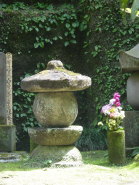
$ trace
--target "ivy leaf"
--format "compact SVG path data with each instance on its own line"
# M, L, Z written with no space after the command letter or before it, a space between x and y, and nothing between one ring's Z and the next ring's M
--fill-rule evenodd
M70 28L70 24L68 23L67 22L65 26L67 27L65 28Z
M34 48L38 48L39 47L38 43L34 43Z
M64 44L65 48L66 47L70 44L69 43L67 40Z
M64 35L67 36L68 36L68 32L65 32Z
M46 31L51 31L51 29L52 28L48 27L47 26Z
M77 42L76 40L71 40L70 42L74 44L78 43Z
M39 32L39 30L36 26L35 28L36 32Z
M79 24L78 22L74 22L73 24L72 22L72 27L76 28L77 26L78 28Z

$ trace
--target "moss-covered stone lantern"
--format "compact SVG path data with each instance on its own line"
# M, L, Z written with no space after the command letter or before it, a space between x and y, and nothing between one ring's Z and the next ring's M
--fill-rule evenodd
M32 152L31 155L32 158L38 160L52 160L53 164L57 166L72 166L81 165L82 161L81 155L79 151L73 144L77 141L81 134L83 129L81 126L72 126L77 116L78 112L78 107L76 99L73 92L75 91L82 90L88 88L91 84L91 78L83 75L66 70L63 66L62 62L58 60L53 60L48 62L47 69L39 73L29 77L24 78L21 83L21 88L30 92L36 92L38 93L35 97L33 108L34 115L41 126L40 128L30 128L29 133L31 140L38 145Z

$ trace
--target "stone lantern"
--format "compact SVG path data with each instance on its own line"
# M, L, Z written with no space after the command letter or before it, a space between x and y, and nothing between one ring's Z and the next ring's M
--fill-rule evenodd
M120 60L121 68L123 72L127 72L131 73L131 76L128 78L127 83L127 100L128 102L134 110L135 111L125 111L125 118L124 123L125 121L126 140L126 146L130 147L134 147L139 145L139 104L139 44L138 44L130 50L128 51L121 51L120 54Z
M73 144L77 141L81 134L83 129L82 126L72 126L77 116L78 112L78 107L76 99L73 92L81 90L88 88L91 84L91 78L65 69L62 62L58 60L53 60L48 62L47 69L39 73L29 77L24 78L21 83L21 88L30 92L37 92L33 105L33 110L35 117L42 127L36 128L30 128L29 133L31 140L38 145L31 153L31 158L38 160L52 160L53 164L57 166L76 166L81 164L82 160L81 155L79 151Z
M127 99L129 103L135 110L139 110L139 78L139 44L134 47L134 48L130 50L125 52L123 51L120 52L120 61L121 67L123 71L132 73L132 75L128 78L127 85Z

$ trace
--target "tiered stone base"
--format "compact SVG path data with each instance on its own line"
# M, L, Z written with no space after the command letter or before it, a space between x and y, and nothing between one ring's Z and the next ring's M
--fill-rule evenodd
M82 163L82 158L80 153L78 149L72 145L77 141L81 134L83 129L81 126L69 126L71 127L61 128L35 128L29 129L29 133L31 140L35 143L39 145L32 151L31 156L32 159L38 162L41 161L41 162L44 161L51 160L54 167L55 166L80 166Z
M60 128L31 128L28 130L31 140L35 142L34 143L41 145L49 146L64 145L71 145L75 143L77 141L81 134L83 129L82 126L68 126L70 127Z
M40 146L40 145L36 148L34 149L31 155L31 158L37 162L42 161L40 162L50 160L52 161L52 165L58 167L78 166L82 165L82 157L79 151L76 147L72 146Z

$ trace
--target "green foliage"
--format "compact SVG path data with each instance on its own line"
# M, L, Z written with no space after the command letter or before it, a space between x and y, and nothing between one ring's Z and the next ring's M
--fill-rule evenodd
M13 109L14 123L16 124L17 128L17 135L19 135L21 131L19 130L21 129L25 132L27 132L29 127L34 127L39 126L39 124L36 120L32 111L32 107L35 94L36 93L25 92L27 91L22 90L20 86L20 82L24 77L30 76L33 74L26 74L22 77L21 77L18 79L19 81L15 81L14 84L13 99L14 97L13 105ZM34 72L35 73L37 73L45 68L45 65L42 63L38 63ZM21 123L21 125L18 124ZM21 127L22 125L22 129Z
M92 93L94 94L94 100L96 109L96 113L99 114L101 106L106 103L113 93L117 91L122 95L122 101L124 104L124 110L131 110L131 106L127 105L126 98L126 87L125 89L127 79L129 76L129 74L121 74L118 55L119 50L127 50L133 47L134 44L136 44L139 38L138 35L138 28L139 30L138 24L130 24L125 25L121 22L121 18L120 9L118 3L111 3L104 0L100 2L96 0L94 1L88 1L93 3L85 8L85 12L84 10L85 15L89 8L89 15L87 14L92 20L86 23L90 25L86 34L86 40L84 43L84 53L87 59L88 64L92 69L92 83L95 88ZM94 20L93 16L97 15ZM90 5L92 8L90 11Z
M77 141L76 145L81 151L96 150L101 149L103 149L101 150L106 149L106 144L105 133L104 129L102 132L101 128L94 127L92 128L86 128L84 129L80 139L78 140L80 141Z
M90 97L92 101L93 107L92 112L95 111L94 121L90 124L94 126L89 130L90 135L92 131L91 129L94 129L94 132L97 133L97 127L94 123L98 120L98 121L102 120L102 116L100 113L101 107L106 104L109 100L113 93L118 91L122 95L121 97L122 105L124 110L132 110L126 99L126 84L127 80L130 75L126 73L124 74L121 73L118 54L120 50L126 50L131 49L134 45L138 43L139 37L138 32L139 26L138 22L131 24L130 18L127 18L128 22L125 26L122 20L122 16L120 10L120 6L119 1L112 2L104 0L101 1L97 0L82 0L80 5L82 8L82 13L81 20L87 26L86 33L86 38L84 41L83 50L84 48L84 57L87 63L85 68L89 68L88 72L92 77L92 85L91 92L92 96ZM86 113L88 108L88 104L82 106L82 108L86 110ZM87 142L89 133L84 140L83 144ZM89 140L88 143L91 143L91 147L95 144L97 146L94 141L93 143ZM101 131L102 133L104 132L100 130L101 137L105 138L104 134L101 135ZM90 119L87 114L86 115L86 120ZM83 149L85 147L82 145ZM93 138L92 136L89 138Z
M131 155L131 157L135 157L138 153L139 155L139 147L136 147L136 149L134 149Z
M96 148L105 148L105 130L100 130L96 125L97 122L101 120L100 110L102 105L106 104L114 92L118 91L122 95L121 98L124 110L131 110L131 109L126 100L126 82L129 75L128 73L122 74L119 65L118 54L119 50L127 50L132 48L139 40L139 26L138 19L135 20L134 24L131 24L130 18L127 17L127 24L123 25L119 0L114 1L102 0L81 0L77 1L73 0L69 1L53 1L53 5L51 1L37 1L33 0L29 2L25 0L25 1L6 4L6 1L0 5L0 31L1 35L0 40L0 51L8 52L8 51L13 53L15 57L20 56L30 56L30 62L26 61L22 63L18 60L18 65L24 66L14 72L14 122L18 126L18 131L21 130L19 122L22 124L22 128L26 131L28 127L38 125L32 113L32 105L34 97L34 93L28 93L20 89L20 73L23 78L23 74L26 70L28 74L33 74L40 70L35 71L35 64L32 56L37 57L36 53L43 56L45 52L48 58L46 59L40 57L41 63L43 63L48 59L61 59L59 56L63 56L64 62L69 61L66 66L68 68L87 75L92 78L92 87L85 91L79 92L77 96L79 104L79 115L76 122L84 126L86 130L77 145L84 150ZM55 55L55 51L60 52L60 55ZM44 69L42 64L37 65L41 65L41 69ZM29 3L30 5L24 3L23 2ZM74 54L78 51L77 55Z
M50 167L52 164L52 160L47 160L43 162L45 168L46 167Z
M21 15L19 23L19 29L21 33L22 34L26 34L30 36L33 41L32 45L33 44L34 48L43 48L46 46L52 45L56 42L60 41L62 40L65 47L66 47L72 44L76 44L77 42L77 38L76 40L77 35L76 33L79 26L79 22L77 16L76 11L73 5L69 4L65 4L59 7L54 7L52 4L40 3L39 2L35 4L30 7L21 2L16 2L10 5L2 4L1 4L0 8L5 12L9 12L14 11L14 13L21 11Z

